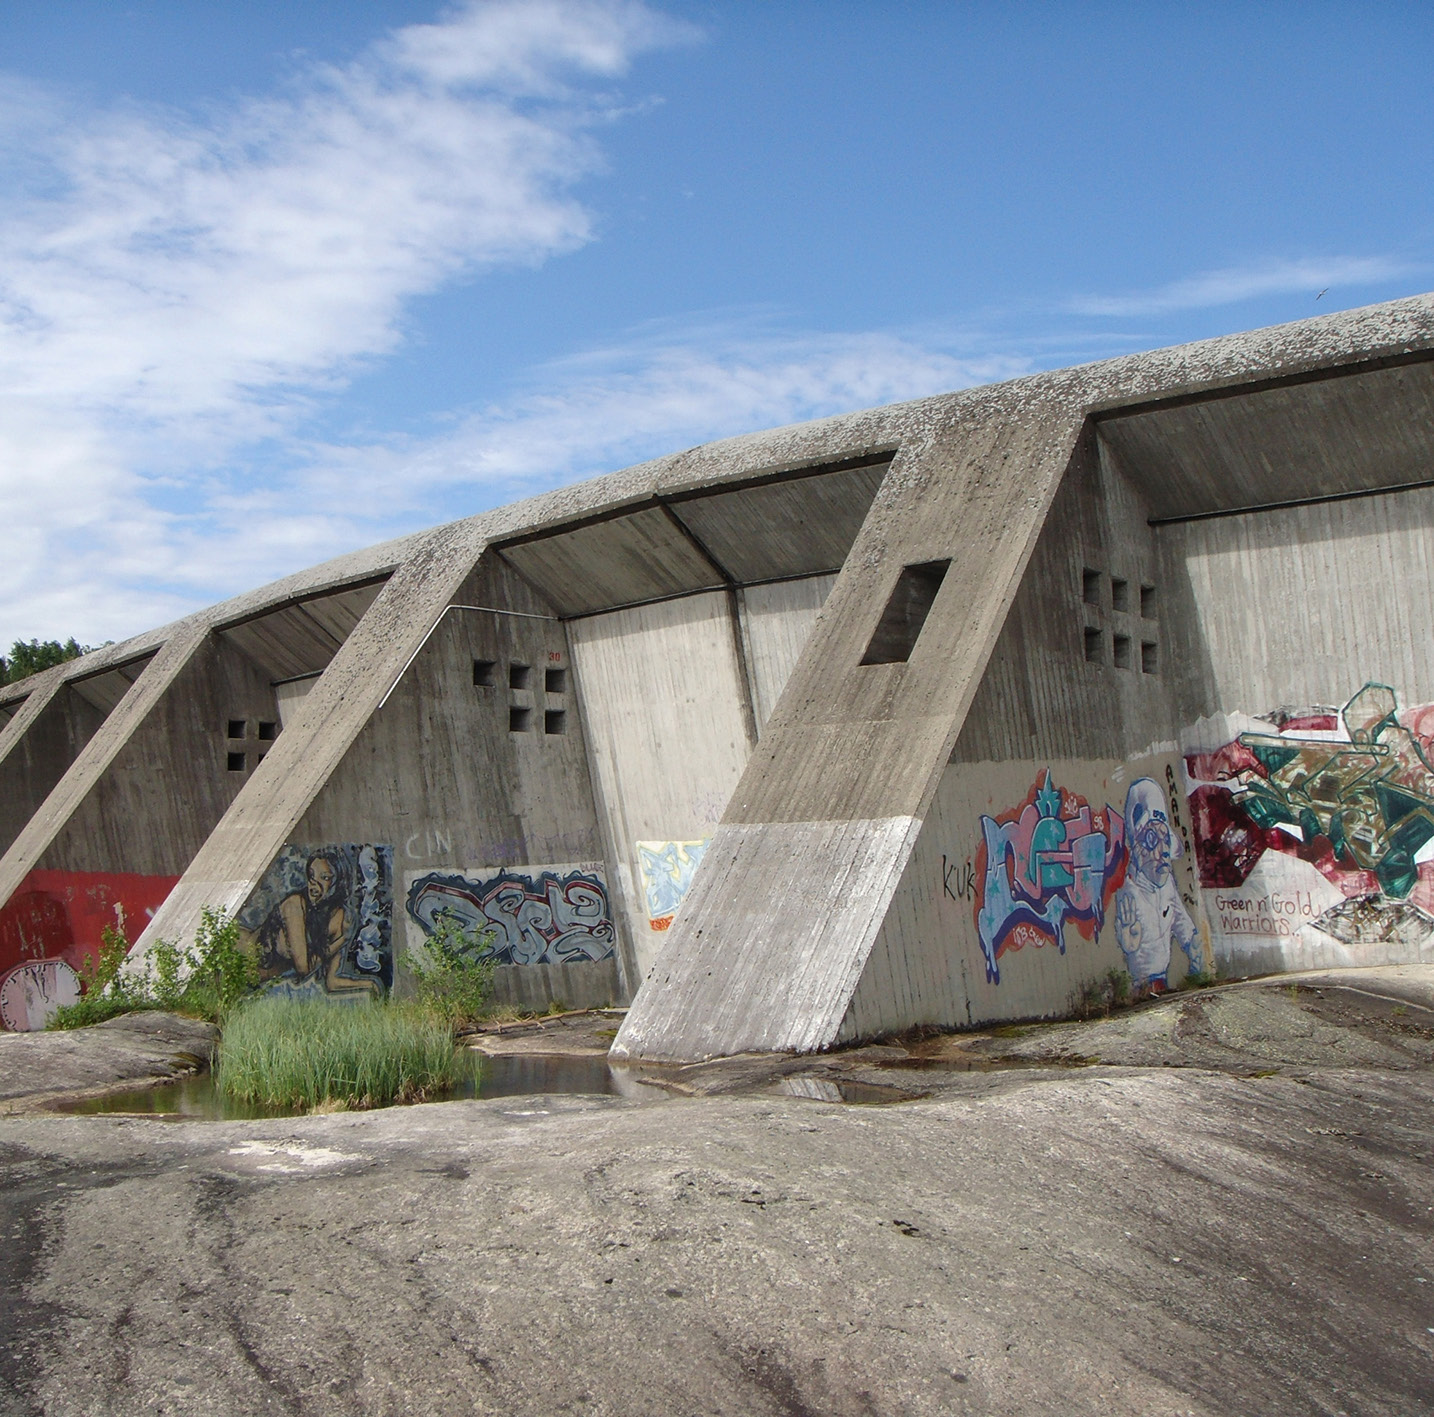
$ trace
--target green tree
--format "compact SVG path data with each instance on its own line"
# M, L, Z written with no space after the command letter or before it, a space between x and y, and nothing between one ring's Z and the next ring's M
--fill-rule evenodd
M28 642L16 639L7 657L0 657L0 682L12 683L90 652L92 647L80 645L73 636L65 642L32 640Z

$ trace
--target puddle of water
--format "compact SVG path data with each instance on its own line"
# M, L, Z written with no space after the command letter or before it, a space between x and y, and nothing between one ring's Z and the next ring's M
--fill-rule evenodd
M808 1075L797 1075L780 1079L775 1090L782 1095L812 1100L861 1105L878 1105L916 1100L926 1094L886 1085Z
M871 1065L887 1070L966 1072L986 1072L1005 1071L1027 1067L1050 1067L1063 1065L1062 1060L1005 1056L994 1056L970 1054L954 1055L922 1056L915 1055L904 1058L873 1060Z
M429 1100L444 1101L552 1094L617 1095L648 1101L662 1100L667 1094L661 1089L644 1085L634 1077L609 1067L603 1056L541 1055L503 1055L487 1057L465 1049L468 1076L454 1090ZM183 1120L246 1120L304 1115L300 1109L266 1108L233 1101L218 1093L213 1075L208 1073L170 1083L89 1099L62 1107L62 1111L84 1115L136 1115Z

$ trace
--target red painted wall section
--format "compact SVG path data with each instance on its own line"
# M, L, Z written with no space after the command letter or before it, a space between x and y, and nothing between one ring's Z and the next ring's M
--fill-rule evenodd
M76 968L98 948L103 927L116 925L115 905L123 906L126 936L133 942L178 881L179 877L37 869L31 871L0 913L0 975L28 958L63 958Z

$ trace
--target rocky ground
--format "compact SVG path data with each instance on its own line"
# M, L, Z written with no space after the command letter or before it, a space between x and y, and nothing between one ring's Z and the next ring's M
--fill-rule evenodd
M20 1114L0 1119L0 1414L261 1413L410 1414L854 1414L1411 1414L1434 1410L1434 971L1402 969L1237 986L1179 996L1093 1022L910 1040L816 1059L741 1059L626 1078L624 1097L524 1097L244 1123ZM476 1041L488 1052L596 1052L616 1020L590 1017L488 1033ZM0 1038L0 1092L17 1049Z

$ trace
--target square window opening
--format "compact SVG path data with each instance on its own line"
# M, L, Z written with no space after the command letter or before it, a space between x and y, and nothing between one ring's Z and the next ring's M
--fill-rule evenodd
M1121 635L1115 635L1113 642L1113 655L1115 667L1123 669L1130 669L1132 664L1132 642L1129 636Z
M1111 585L1112 603L1113 610L1127 612L1130 606L1129 584L1127 580L1112 577Z
M511 689L526 690L531 687L532 671L528 664L512 663L509 669L509 684Z
M860 664L864 665L907 662L914 647L950 565L950 559L904 566Z
M260 741L271 742L277 738L277 723L268 721L259 721L257 737Z
M474 686L491 687L496 685L497 662L492 660L475 659L473 663L473 682Z
M527 732L531 731L533 709L528 707L510 706L510 732Z
M563 668L548 668L545 672L545 689L548 694L560 695L566 693L566 683L567 671Z
M228 752L227 757L227 770L231 772L243 772L246 767L246 754L242 752Z
M1157 596L1156 587L1152 585L1141 585L1140 590L1140 609L1141 617L1148 620L1155 620L1157 616Z
M247 733L247 721L242 719L236 720L232 719L227 721L227 727L226 734L229 739L243 739Z
M1141 644L1141 662L1142 672L1149 675L1154 675L1158 673L1158 647L1156 642L1146 641Z
M1103 577L1101 571L1085 568L1082 574L1082 598L1085 603L1095 606L1101 605L1101 588Z
M1086 661L1093 663L1103 663L1103 632L1097 628L1086 628L1084 634L1084 648Z
M566 714L564 710L549 710L544 711L544 730L546 734L553 735L565 734L566 730Z

